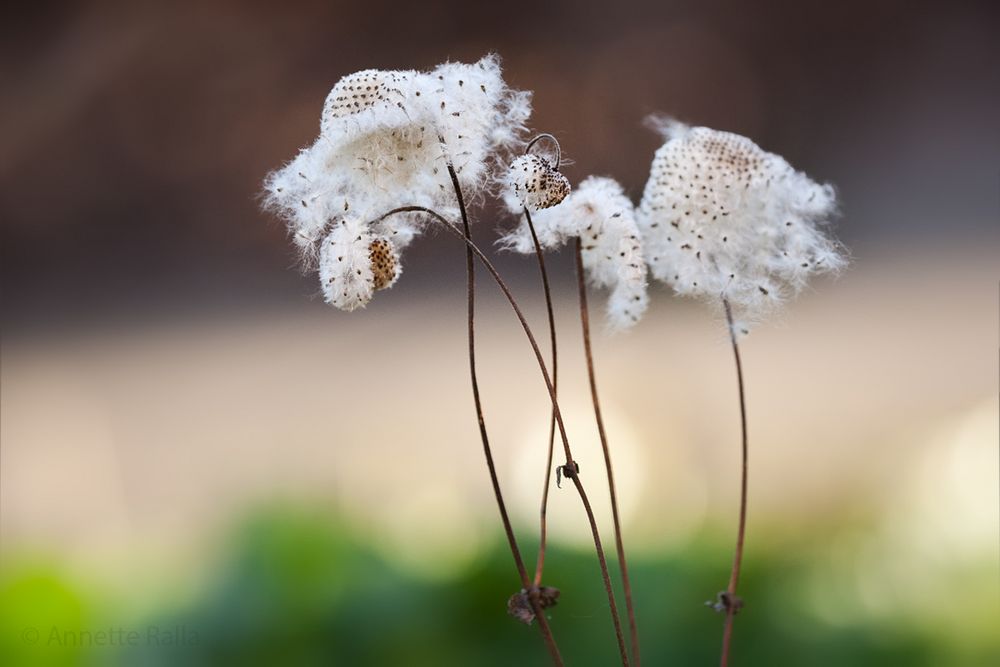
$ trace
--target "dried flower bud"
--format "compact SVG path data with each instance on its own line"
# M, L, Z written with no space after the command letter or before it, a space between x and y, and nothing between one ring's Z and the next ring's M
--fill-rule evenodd
M732 609L734 615L738 613L745 606L743 599L727 591L721 591L717 593L715 601L706 601L705 605L711 608L717 613L727 613Z
M373 285L376 290L388 288L394 283L400 272L398 254L395 249L387 239L380 237L376 237L370 242L369 253L373 278Z
M527 590L522 589L519 593L512 595L507 602L508 613L515 618L526 624L531 624L536 616ZM547 586L541 586L534 590L537 594L538 605L542 610L556 605L560 594L559 589Z
M537 155L530 154L516 158L509 168L508 177L509 186L520 203L531 211L546 209L561 203L570 193L570 184L567 178L553 167L547 160Z

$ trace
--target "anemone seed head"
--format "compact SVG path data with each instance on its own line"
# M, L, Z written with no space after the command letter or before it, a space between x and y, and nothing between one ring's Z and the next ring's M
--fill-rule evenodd
M779 306L784 300L798 293L813 274L837 271L847 263L838 244L820 229L837 210L833 186L819 184L792 168L782 157L765 151L743 136L701 127L692 128L670 120L653 121L667 140L656 152L638 211L638 222L652 276L672 287L679 295L699 297L718 303L724 298L730 302L740 319L755 320Z
M551 165L545 158L531 154L516 157L508 169L506 186L518 204L530 211L537 211L557 205L567 197L571 189L568 179Z
M471 200L481 193L496 162L505 161L511 149L520 139L530 112L530 94L509 88L502 78L499 59L492 54L473 64L446 63L429 72L364 70L341 78L328 95L321 113L319 138L283 167L270 174L264 182L265 207L283 217L308 269L318 265L328 301L339 308L352 309L371 299L371 266L361 250L347 254L362 272L352 276L330 261L331 247L346 248L345 229L353 229L362 236L376 234L384 236L396 258L393 277L385 283L390 286L399 275L398 253L421 231L427 217L417 213L391 216L369 229L364 228L362 212L375 217L400 206L428 207L447 217L457 216L457 201L447 166L452 165L464 196Z

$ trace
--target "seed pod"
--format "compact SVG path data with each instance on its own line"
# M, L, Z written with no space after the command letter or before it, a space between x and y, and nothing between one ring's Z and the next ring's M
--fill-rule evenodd
M546 209L561 203L570 193L570 184L567 178L551 166L547 160L536 155L525 155L514 160L509 169L508 179L510 187L522 205L532 211Z

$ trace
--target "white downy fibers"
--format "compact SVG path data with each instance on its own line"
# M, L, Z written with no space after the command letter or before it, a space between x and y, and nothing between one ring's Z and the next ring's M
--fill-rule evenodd
M545 249L554 249L579 236L585 274L591 286L610 290L606 311L608 326L610 330L621 330L632 326L644 313L648 304L646 285L646 268L643 259L643 249L632 203L617 182L609 178L593 176L585 179L562 203L533 213L532 219L540 245ZM520 253L529 254L534 252L534 245L526 221L522 220L517 229L500 240L505 247Z
M749 139L735 134L654 118L652 122L667 140L656 152L637 216L649 267L655 278L671 286L679 295L703 298L716 303L728 299L741 323L739 328L745 332L748 322L760 318L800 291L813 274L840 270L846 262L839 245L820 229L837 210L833 187L819 184L792 168L782 157L764 151Z
M427 217L417 213L394 215L368 229L364 223L400 206L424 206L451 218L457 216L457 200L447 166L452 165L465 198L479 197L495 164L502 163L521 136L530 111L530 94L510 89L503 81L498 57L490 55L473 64L446 63L429 72L368 70L345 76L333 87L323 107L319 138L285 166L269 175L265 183L265 206L283 217L307 267L319 264L324 295L331 304L347 310L366 305L375 289L391 286L400 273L399 253L420 231ZM377 280L360 246L347 255L357 264L352 277L330 262L331 248L345 249L347 228L369 241L377 236L392 246L393 279ZM359 285L362 277L369 287Z

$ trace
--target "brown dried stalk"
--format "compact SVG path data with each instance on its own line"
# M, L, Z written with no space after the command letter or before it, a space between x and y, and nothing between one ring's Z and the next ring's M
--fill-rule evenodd
M523 211L532 240L539 267L546 307L550 337L552 360L552 376L553 388L558 394L558 366L557 339L550 285L544 259L544 255L528 208L524 206ZM540 540L534 582L537 587L542 581L547 544L547 513L554 449L554 440L556 424L554 409L551 414L543 488L540 506ZM554 169L558 170L561 162L561 145L555 137L547 132L534 137L525 147L524 153L526 156L539 141L548 140L555 146L556 153Z
M471 381L475 407L484 453L491 482L503 525L514 561L523 587L538 623L539 628L554 664L563 666L563 661L539 599L539 584L532 585L519 549L502 494L488 437L477 378L475 344L475 270L470 227L463 195L453 165L449 162L447 166L454 188L463 224L463 236L466 242L468 350Z
M534 582L537 587L541 584L543 573L547 542L547 509L551 478L556 422L554 409L551 414L543 490L540 508L540 540ZM558 385L557 374L557 341L553 307L549 282L543 254L529 211L525 207L524 212L534 245L540 271L547 311L552 357L552 374L553 390L557 392Z
M534 354L551 400L567 463L560 467L562 474L573 481L587 514L599 561L603 580L607 594L622 663L624 667L629 667L630 663L621 626L620 618L615 600L602 544L594 515L585 491L579 477L579 467L573 459L565 427L553 385L536 339L514 296L493 265L477 245L455 225L433 210L418 206L407 206L394 209L377 218L374 223L392 215L407 212L421 212L426 214L463 240L468 248L485 267L499 287L513 310L526 336Z
M590 337L589 313L582 255L582 241L578 236L575 245L575 256L582 332L588 376L595 417L603 453L608 482L618 560L622 580L629 626L630 640L633 661L637 667L641 664L637 626L631 587L623 542L614 473L606 433L599 401Z
M742 462L740 503L737 538L731 575L726 592L719 594L718 608L725 610L726 616L720 666L727 667L729 658L734 617L743 606L743 602L737 595L737 587L740 575L744 548L747 502L748 470L748 444L745 390L740 353L730 303L723 297L723 303L729 330L736 366L739 394L741 422L741 440Z

